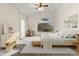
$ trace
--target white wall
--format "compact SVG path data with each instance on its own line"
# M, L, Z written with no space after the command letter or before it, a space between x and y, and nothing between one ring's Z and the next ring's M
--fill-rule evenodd
M35 31L36 34L39 34L37 30L37 27L39 23L43 22L41 19L45 17L48 17L49 19L49 21L48 22L52 24L54 23L53 15L50 11L48 12L41 12L40 14L40 12L32 15L29 17L28 18L26 21L27 26L28 30L30 27L30 29Z
M14 7L7 4L0 4L0 35L2 31L2 24L11 24L9 25L13 26L14 30L15 31L19 32L19 15L18 10Z
M79 4L75 3L77 4L73 4L69 3L71 4L66 3L61 6L63 7L61 7L56 11L54 15L55 25L55 30L57 30L57 29L61 31L72 32L76 32L77 31L78 33L79 29L79 18L78 21L78 28L76 29L72 29L64 28L64 20L65 20L70 16L74 14L78 13L78 18L79 16Z

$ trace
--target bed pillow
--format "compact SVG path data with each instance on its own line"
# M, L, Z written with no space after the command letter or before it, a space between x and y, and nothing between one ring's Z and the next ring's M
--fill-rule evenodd
M64 33L62 37L65 38L75 38L75 34L69 33L65 33L65 35Z

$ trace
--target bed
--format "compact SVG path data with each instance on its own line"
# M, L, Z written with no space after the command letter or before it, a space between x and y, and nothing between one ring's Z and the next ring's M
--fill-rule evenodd
M41 36L38 36L28 37L27 41L28 39L29 43L31 43L32 46L37 46L38 47L42 46L46 49L51 49L53 45L54 46L74 46L73 43L76 39L74 38L67 38L63 37L63 39L60 35L59 37L58 34L53 33L55 34L52 33L48 33L50 34L41 34Z
M42 34L41 38L42 40L42 45L46 47L47 45L50 49L51 46L74 46L73 42L77 39L76 38L64 37L61 36L55 33L53 34L54 33L50 33L46 34Z

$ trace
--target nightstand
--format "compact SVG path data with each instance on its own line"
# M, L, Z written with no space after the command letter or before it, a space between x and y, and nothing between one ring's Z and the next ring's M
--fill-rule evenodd
M79 53L79 40L77 39L73 42L74 44L75 47L76 45L76 51L78 51Z

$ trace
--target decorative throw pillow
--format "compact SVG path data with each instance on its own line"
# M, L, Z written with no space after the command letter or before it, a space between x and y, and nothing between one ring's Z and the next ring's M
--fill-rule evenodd
M69 38L69 34L67 33L65 33L65 35L64 33L62 37L65 38Z

